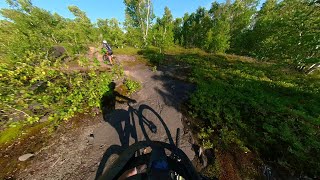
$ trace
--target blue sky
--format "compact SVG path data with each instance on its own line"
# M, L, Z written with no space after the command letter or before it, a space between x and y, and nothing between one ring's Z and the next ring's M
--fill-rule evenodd
M68 11L67 7L70 5L76 5L82 10L86 12L88 17L93 21L91 22L96 22L96 18L117 18L121 22L123 22L125 17L124 11L125 7L122 0L32 0L32 3L37 6L43 8L52 12L56 12L61 15L68 18L73 18L72 14ZM182 17L185 12L193 12L200 6L209 8L213 0L152 0L154 7L154 11L156 16L162 16L165 6L168 6L172 13L174 17ZM0 8L8 7L4 0L0 0ZM225 1L223 0L218 0L218 2Z

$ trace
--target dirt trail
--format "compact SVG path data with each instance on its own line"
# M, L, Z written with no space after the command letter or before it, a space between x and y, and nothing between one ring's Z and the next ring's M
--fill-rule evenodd
M165 75L163 71L152 72L151 68L142 63L137 62L134 57L122 55L118 55L116 60L124 65L125 74L126 76L139 81L142 85L142 89L130 97L137 102L130 105L117 103L115 109L112 113L100 114L94 118L86 117L81 121L88 122L77 128L70 129L70 131L60 134L54 140L51 144L40 152L32 159L28 160L29 164L26 169L18 174L17 179L94 179L107 167L114 161L120 151L136 141L140 141L149 138L153 140L166 141L175 140L176 132L177 127L181 129L181 147L191 160L193 159L195 154L192 150L193 141L190 132L185 131L182 122L183 116L179 110L181 102L187 98L190 91L193 87L186 83L174 79Z

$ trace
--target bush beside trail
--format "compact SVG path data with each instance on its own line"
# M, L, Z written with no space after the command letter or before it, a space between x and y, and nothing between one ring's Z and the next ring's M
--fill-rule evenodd
M238 60L232 61L227 57L223 60L218 56L194 58L182 57L181 61L187 61L194 64L191 78L198 85L198 89L192 96L190 102L190 107L193 114L198 117L204 120L207 125L214 131L217 136L202 139L204 143L209 141L212 146L216 146L218 142L216 137L220 137L225 146L236 144L241 147L246 151L251 150L260 154L266 159L274 161L278 163L282 166L298 172L304 172L312 175L319 174L320 163L320 143L319 139L320 101L320 77L316 76L306 77L296 72L292 72L284 66L273 64L255 63L242 62Z
M99 42L99 35L98 29L94 27L83 11L73 5L69 7L70 12L74 14L75 18L74 20L64 18L57 14L53 14L45 10L35 6L29 1L8 1L10 8L2 8L0 12L4 19L0 21L0 32L1 54L0 59L1 63L0 68L0 99L1 119L0 126L3 131L1 134L0 144L14 139L20 132L15 135L6 136L7 132L11 132L9 128L20 127L24 125L47 120L56 126L60 121L69 119L77 113L83 113L87 112L92 108L100 106L100 97L109 91L108 86L112 79L112 73L108 72L100 72L98 69L99 64L95 63L90 63L91 59L86 58L83 54L87 53L89 44ZM76 61L79 67L91 66L86 72L74 71L75 72L61 71L67 69L65 57Z

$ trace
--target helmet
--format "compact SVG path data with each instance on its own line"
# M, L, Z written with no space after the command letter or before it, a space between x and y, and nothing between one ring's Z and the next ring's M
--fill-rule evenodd
M106 44L108 42L105 40L103 40L103 43Z

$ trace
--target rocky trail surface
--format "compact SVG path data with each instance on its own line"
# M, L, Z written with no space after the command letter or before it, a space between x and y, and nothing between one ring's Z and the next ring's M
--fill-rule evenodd
M59 133L57 133L47 146L43 148L38 152L33 152L35 155L29 159L26 168L17 174L17 179L95 179L114 161L120 152L134 142L148 139L168 142L175 141L177 127L181 129L181 148L188 156L192 161L196 154L191 147L194 143L190 132L184 128L182 120L183 118L180 107L181 103L187 99L193 86L170 76L163 70L157 71L149 67L145 63L139 62L134 56L118 55L116 58L118 62L122 64L124 68L125 77L139 81L142 85L141 90L129 97L136 103L121 103L117 102L114 107L107 107L95 117L87 116L77 117L77 120ZM116 91L121 85L123 80L116 80ZM104 68L109 69L105 64Z

